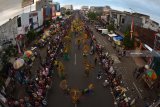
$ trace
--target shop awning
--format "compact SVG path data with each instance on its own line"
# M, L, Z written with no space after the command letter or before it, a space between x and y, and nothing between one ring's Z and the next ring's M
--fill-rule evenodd
M113 37L118 36L115 34L108 34L108 36Z
M122 41L123 39L123 37L119 35L115 36L113 38L114 41Z

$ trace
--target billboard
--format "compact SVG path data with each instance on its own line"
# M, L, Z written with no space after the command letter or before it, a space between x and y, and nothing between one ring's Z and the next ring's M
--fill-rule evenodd
M22 0L21 7L23 8L27 6L32 5L34 2L34 0Z

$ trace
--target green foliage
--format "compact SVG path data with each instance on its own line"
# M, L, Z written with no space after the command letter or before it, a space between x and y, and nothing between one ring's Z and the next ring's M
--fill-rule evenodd
M34 30L30 30L27 34L27 38L29 42L30 40L30 42L34 40L37 34Z
M49 27L51 25L51 21L50 20L46 20L44 23L46 27Z
M11 56L16 56L17 55L17 51L15 47L12 45L10 45L6 50L5 48L6 55Z
M71 15L71 11L67 10L65 14L67 15Z
M87 15L90 20L96 20L97 18L97 14L93 12L89 12Z
M131 32L127 31L126 30L125 35L123 42L123 46L124 45L126 49L130 49L134 48L134 38L131 39L130 34L130 33Z
M108 27L107 26L109 33L111 31L115 31L115 29L114 24L109 24Z

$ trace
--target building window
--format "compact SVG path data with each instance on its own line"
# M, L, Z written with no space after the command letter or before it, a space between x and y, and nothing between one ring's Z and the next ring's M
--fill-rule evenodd
M18 27L21 27L21 18L20 16L17 20Z
M122 24L126 23L125 22L125 19L123 17L122 19Z

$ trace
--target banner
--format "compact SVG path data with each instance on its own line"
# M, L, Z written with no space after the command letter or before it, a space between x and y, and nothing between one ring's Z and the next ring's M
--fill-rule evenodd
M31 5L34 3L34 0L22 0L22 4L21 5L23 9L25 7Z

